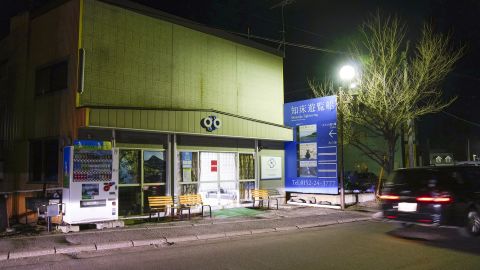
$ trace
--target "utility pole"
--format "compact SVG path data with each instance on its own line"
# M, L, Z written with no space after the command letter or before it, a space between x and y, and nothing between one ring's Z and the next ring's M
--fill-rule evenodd
M269 8L271 9L278 8L276 7L281 7L282 26L282 32L281 30L282 36L282 43L278 46L277 50L280 50L282 46L283 48L283 56L285 59L285 41L286 43L285 36L285 32L286 34L285 27L284 8L286 6L294 2L294 0L284 0L280 2Z

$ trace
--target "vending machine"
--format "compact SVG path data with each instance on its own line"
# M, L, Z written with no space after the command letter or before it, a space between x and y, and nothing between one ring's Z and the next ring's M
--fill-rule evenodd
M110 221L118 219L118 149L112 148L111 142L88 140L76 140L73 146L64 147L64 182L63 195L64 212L63 222L70 224L95 223L97 222Z

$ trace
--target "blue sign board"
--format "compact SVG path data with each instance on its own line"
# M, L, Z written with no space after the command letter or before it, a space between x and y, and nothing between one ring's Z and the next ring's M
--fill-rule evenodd
M285 187L287 192L338 194L337 145L337 109L336 96L325 97L312 99L284 104L284 121L286 126L294 127L294 141L285 143L285 171L286 176L285 181Z

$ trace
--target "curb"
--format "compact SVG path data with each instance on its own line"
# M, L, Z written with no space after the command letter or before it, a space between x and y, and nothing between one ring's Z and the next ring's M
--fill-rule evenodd
M93 244L89 245L77 245L61 247L55 248L55 253L57 254L61 254L76 253L88 251L95 251L96 249L95 245Z
M134 247L143 246L147 246L151 245L158 246L166 245L167 243L167 242L166 238L158 238L160 239L155 239L137 240L132 240L132 242Z
M133 242L131 241L118 241L116 242L97 243L95 244L97 252L98 251L101 251L113 249L124 248L133 247Z
M364 217L360 218L349 218L322 222L281 227L246 230L235 231L212 234L189 235L169 238L160 238L137 240L110 242L80 245L64 246L34 250L11 251L7 253L0 253L0 261L16 259L42 256L58 254L63 254L76 253L88 251L103 251L115 249L153 245L158 247L168 244L172 244L184 242L189 242L201 240L207 240L218 239L275 232L281 232L305 229L328 226L338 224L348 223L371 220L373 217Z
M30 257L36 257L40 256L51 255L55 254L55 248L47 248L45 249L33 250L13 251L9 253L9 254L8 260L15 259Z

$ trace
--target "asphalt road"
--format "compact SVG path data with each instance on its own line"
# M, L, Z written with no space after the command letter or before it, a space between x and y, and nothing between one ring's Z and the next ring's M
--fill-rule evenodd
M175 244L170 246L134 248L98 253L84 253L73 255L59 255L4 262L3 268L10 269L137 269L296 269L302 270L307 269L480 269L480 238L468 238L460 236L454 229L435 229L420 227L397 229L390 223L376 222L357 222L299 231L270 233L254 236L247 236L222 240Z

